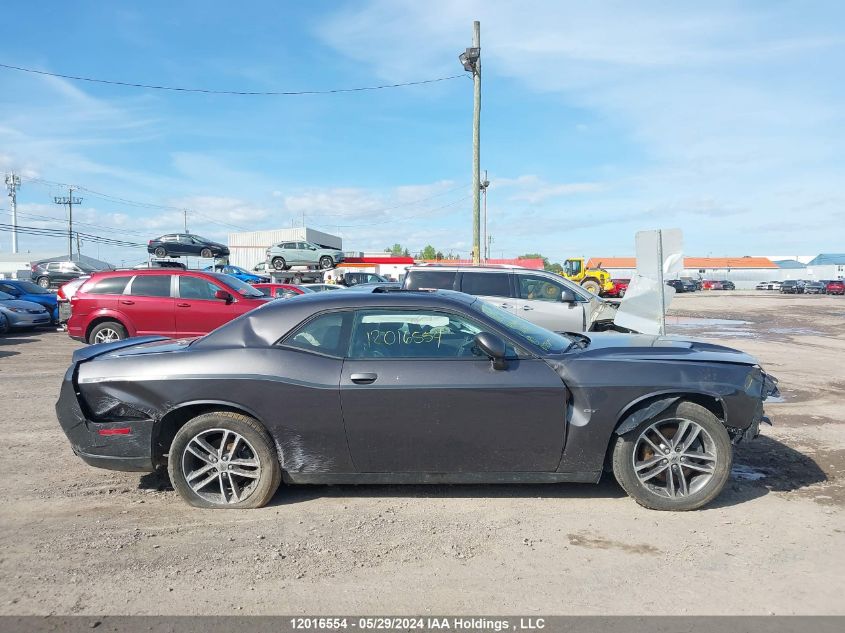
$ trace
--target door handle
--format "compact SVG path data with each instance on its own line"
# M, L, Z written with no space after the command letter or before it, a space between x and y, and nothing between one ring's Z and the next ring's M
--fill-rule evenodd
M135 302L131 300L121 300L120 303L126 305L134 305Z
M187 303L178 303L177 302L176 307L190 307L191 304Z
M377 374L373 373L353 373L349 376L351 381L357 384L370 384L374 382L377 378Z
M530 306L526 305L525 305L521 308L526 311L534 310L534 308Z
M504 303L500 304L499 303L499 307L506 309L508 309L510 308L510 304Z

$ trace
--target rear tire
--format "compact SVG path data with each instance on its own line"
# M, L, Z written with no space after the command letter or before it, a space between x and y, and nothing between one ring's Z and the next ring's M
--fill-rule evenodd
M168 472L175 489L189 505L202 508L250 509L263 507L272 499L281 482L281 468L277 451L266 429L256 420L245 415L226 411L218 411L197 416L184 425L176 434L169 450Z
M10 329L8 319L0 312L0 335L8 333Z
M320 268L325 270L334 267L334 260L329 256L322 256L319 261Z
M271 261L271 265L275 270L280 271L285 270L287 266L284 258L280 257L274 257Z
M200 253L200 257L205 258L212 258L213 256L211 249L207 248L203 248Z
M631 431L617 438L612 457L613 472L621 487L639 504L650 509L670 511L685 511L697 509L709 503L718 496L729 479L733 455L731 442L724 425L716 416L704 407L688 401L680 401L655 417L643 422ZM678 432L682 436L676 440Z
M37 278L37 283L41 288L48 289L50 288L50 281L48 277L44 276Z
M99 324L92 329L88 337L88 343L93 344L114 342L127 339L127 331L123 325L115 321L106 321Z
M155 248L154 252L155 256L159 258L163 258L167 256L167 252L165 248L160 246Z
M584 289L598 296L601 291L601 287L597 281L593 279L586 279L580 284Z

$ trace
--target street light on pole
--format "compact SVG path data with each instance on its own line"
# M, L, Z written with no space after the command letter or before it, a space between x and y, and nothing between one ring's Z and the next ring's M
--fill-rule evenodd
M479 264L481 252L480 243L480 193L481 189L480 166L480 120L481 98L480 21L473 21L473 45L458 56L464 70L473 74L474 94L473 121L473 242L472 260L474 264Z

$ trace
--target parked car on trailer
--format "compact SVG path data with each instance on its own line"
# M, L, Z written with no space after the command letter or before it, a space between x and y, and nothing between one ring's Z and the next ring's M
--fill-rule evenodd
M68 334L74 339L90 343L112 342L135 336L158 335L169 337L191 337L205 334L252 309L265 304L271 299L255 288L231 276L203 271L153 269L133 271L114 271L94 274L79 287L71 299L71 315L67 323Z
M826 283L825 290L825 294L836 295L845 295L845 283L841 280L831 280Z
M755 438L765 417L762 403L777 392L776 383L751 356L721 345L654 336L601 333L558 335L469 295L454 292L350 291L307 295L292 301L276 301L193 341L149 337L76 350L62 385L56 413L75 453L90 465L117 470L151 471L166 464L175 490L191 505L207 508L257 508L271 500L282 480L292 484L509 483L598 482L605 471L611 471L625 491L644 507L662 510L693 510L715 500L730 478L733 444Z
M230 252L227 246L200 236L188 233L177 233L160 236L148 242L147 251L159 258L185 256L195 256L205 258L215 258L228 257Z
M16 299L33 302L41 305L47 309L51 316L51 320L53 324L59 323L59 314L57 298L55 294L44 288L28 280L5 280L0 280L0 291L7 293Z
M230 275L240 280L250 284L265 283L270 281L269 275L260 275L251 273L240 267L228 264L215 264L215 265L204 268L205 271L214 272Z
M305 294L313 294L314 290L293 284L273 283L257 283L252 286L261 291L266 295L273 298L279 298L286 299Z
M285 270L293 266L316 266L322 269L333 268L344 260L344 254L340 250L322 247L316 244L304 241L288 241L271 246L266 252L267 260L273 269L278 271Z
M51 314L42 304L17 299L13 296L4 292L0 291L0 311L4 314L8 330L24 329L28 329L51 324L52 319Z

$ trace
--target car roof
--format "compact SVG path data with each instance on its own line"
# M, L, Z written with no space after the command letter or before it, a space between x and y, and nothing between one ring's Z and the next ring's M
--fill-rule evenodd
M449 290L423 291L397 290L384 291L375 288L372 292L324 292L299 295L295 301L278 301L270 302L237 318L198 340L194 345L200 347L268 345L274 342L296 325L319 312L342 309L383 308L433 308L465 310L479 299L472 296Z

